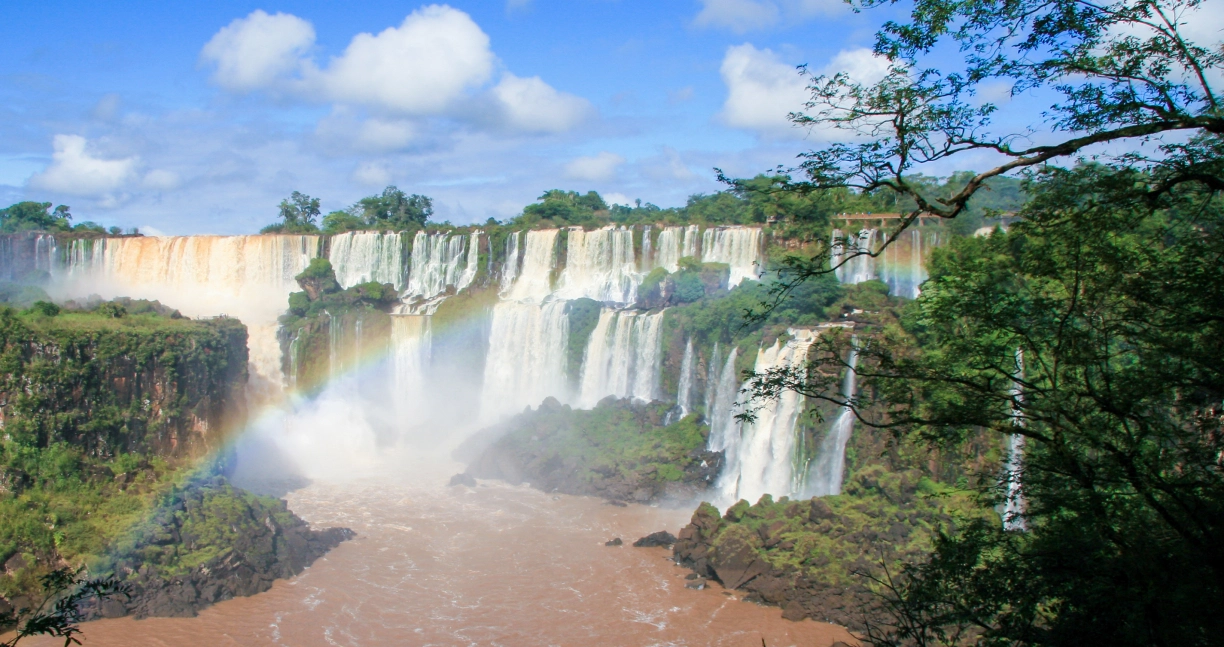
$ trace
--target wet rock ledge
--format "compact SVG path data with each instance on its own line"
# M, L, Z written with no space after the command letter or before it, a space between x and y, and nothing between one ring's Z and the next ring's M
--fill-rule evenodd
M89 617L191 617L213 603L268 591L276 579L292 578L342 542L355 535L347 528L312 529L309 524L288 510L285 501L256 495L232 487L224 478L217 476L193 484L173 494L115 550L107 569L132 586L131 599L111 598L87 610Z

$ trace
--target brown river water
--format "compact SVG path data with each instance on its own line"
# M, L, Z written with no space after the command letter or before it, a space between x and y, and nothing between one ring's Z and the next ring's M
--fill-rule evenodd
M441 486L453 465L433 465L424 474L310 485L287 494L291 509L317 526L346 526L359 533L292 580L278 581L269 592L217 604L194 618L115 619L86 623L84 641L88 647L129 646L217 647L230 645L345 646L426 645L619 645L648 646L685 645L826 647L839 640L854 642L843 628L807 620L797 623L781 619L781 609L741 601L716 584L703 590L685 589L687 571L672 563L665 548L632 548L631 541L661 528L676 533L687 521L693 507L611 506L598 499L552 494L490 482L475 488ZM53 640L29 640L30 647L63 644ZM625 539L624 547L603 546L613 536Z

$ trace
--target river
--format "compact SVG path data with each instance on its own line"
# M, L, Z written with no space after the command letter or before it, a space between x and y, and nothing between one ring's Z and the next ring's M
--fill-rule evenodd
M782 619L780 609L742 601L716 584L701 591L685 588L687 570L676 566L665 548L632 548L633 539L663 528L675 533L685 524L693 507L611 506L598 499L545 493L488 481L475 488L442 486L457 466L437 463L390 476L332 482L314 482L286 494L292 510L317 526L346 526L357 532L356 538L339 546L295 579L277 582L269 592L217 604L194 618L115 619L85 623L85 644L90 647L127 646L219 647L228 645L357 646L390 645L632 645L636 646L695 645L825 647L838 640L853 641L843 628L808 620L796 623ZM618 536L626 542L623 547L606 547L604 542ZM31 647L61 644L53 640L30 640Z

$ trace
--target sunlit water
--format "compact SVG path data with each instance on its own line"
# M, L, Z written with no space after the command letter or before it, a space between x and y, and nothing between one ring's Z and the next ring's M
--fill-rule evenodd
M630 547L635 538L663 528L678 532L693 508L612 507L597 499L550 494L489 482L474 488L443 486L457 465L435 462L432 466L393 477L311 484L286 495L294 511L317 526L347 526L358 533L295 579L279 582L267 593L220 603L189 619L102 620L84 625L86 645L165 645L177 647L235 645L717 645L822 646L850 638L840 627L808 621L798 623L782 620L780 610L737 600L716 584L704 590L685 589L687 571L671 563L668 550ZM613 536L625 539L624 547L603 546ZM31 645L60 644L51 640L32 640Z

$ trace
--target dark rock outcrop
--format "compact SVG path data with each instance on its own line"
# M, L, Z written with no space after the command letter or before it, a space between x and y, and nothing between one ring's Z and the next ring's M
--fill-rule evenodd
M955 496L917 497L919 478L913 473L888 473L879 468L868 468L847 482L843 495L790 502L785 496L775 503L767 494L754 506L740 500L722 515L709 503L703 503L680 532L673 547L673 558L701 578L718 580L725 588L746 591L745 600L782 607L784 618L795 620L809 618L863 630L865 618L877 613L878 598L867 589L867 579L860 574L876 572L882 560L893 565L920 558L929 548L934 529L950 523L949 510L958 506L962 515L972 508Z
M677 542L677 537L666 531L659 531L638 539L633 544L634 547L671 547Z
M347 528L312 529L306 522L287 510L284 501L257 496L232 488L220 476L192 484L158 508L152 519L135 530L136 541L120 550L109 566L114 575L132 587L131 598L111 598L86 610L89 617L149 616L189 618L213 603L238 597L250 596L270 589L274 580L294 577L335 546L355 535ZM183 553L198 565L184 567Z
M618 537L606 542L605 541L605 546L612 547L618 547L623 545L623 540L619 537Z
M465 473L460 473L453 475L448 484L450 486L463 485L469 487L477 487L477 480L470 475Z

